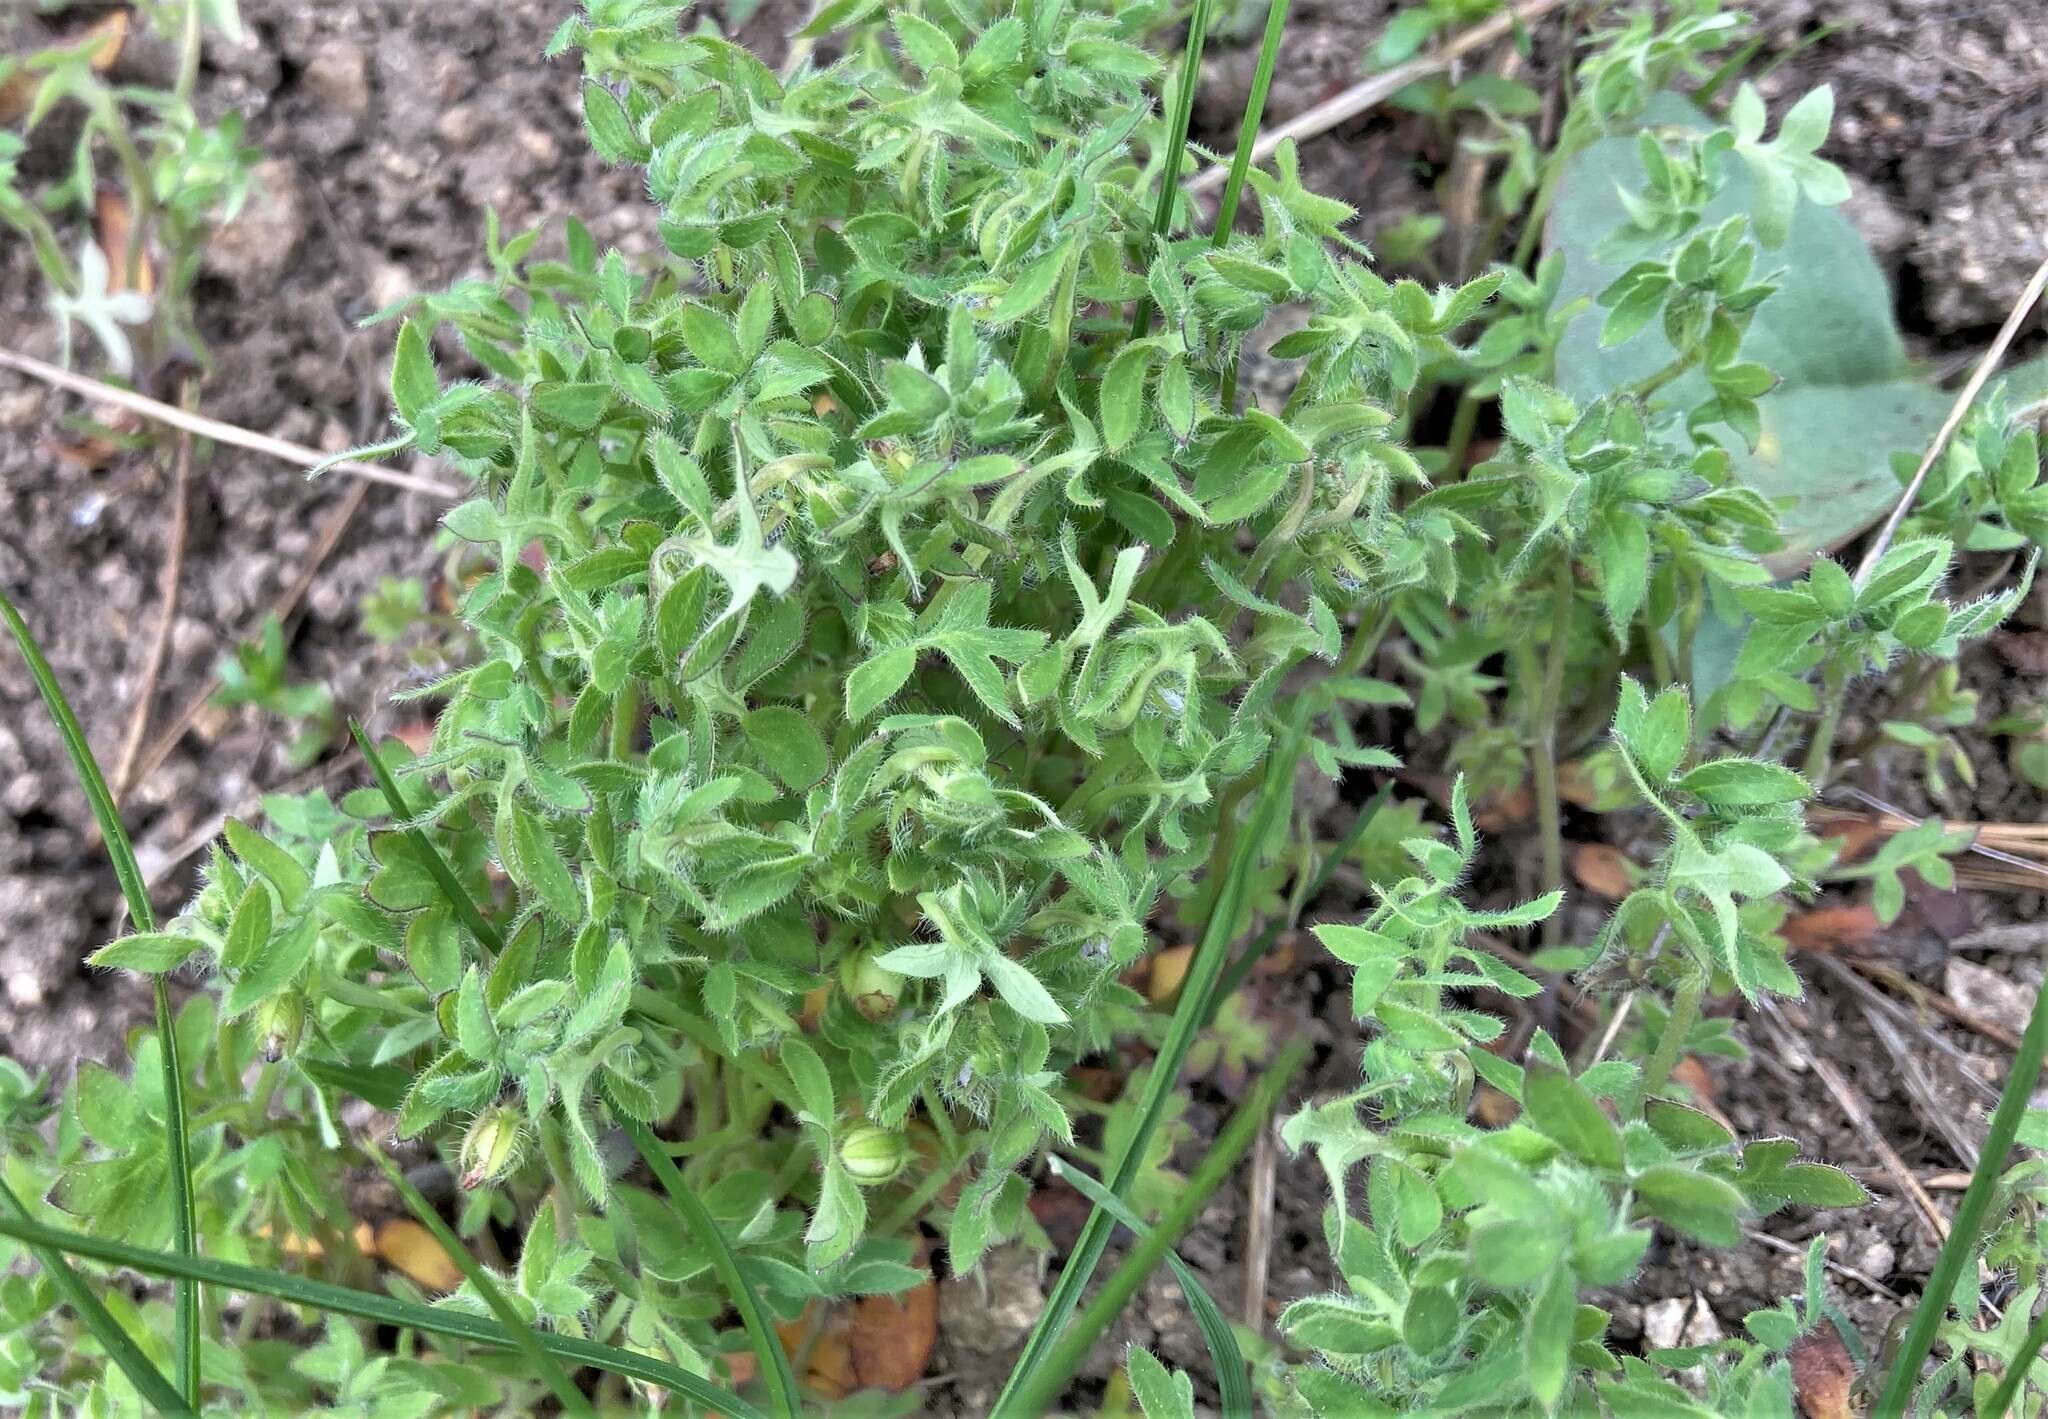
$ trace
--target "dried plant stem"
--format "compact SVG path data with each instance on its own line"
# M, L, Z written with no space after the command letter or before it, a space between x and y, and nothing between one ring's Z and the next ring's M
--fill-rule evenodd
M1256 1336L1264 1337L1266 1326L1266 1304L1276 1203L1276 1184L1278 1153L1274 1129L1261 1127L1255 1140L1248 1192L1244 1294L1241 1323Z
M1803 1048L1775 1005L1767 999L1764 1005L1765 1017L1782 1058L1808 1065L1877 1157L1900 1193L1911 1201L1933 1240L1940 1244L1949 1234L1949 1224L1910 1170L1878 1129L1864 1100L1851 1083L1823 1056Z
M1868 581L1914 503L1924 480L1995 370L2048 285L2048 258L2043 258L1954 403L1890 514L1863 556L1852 581L1859 591Z
M212 419L5 349L0 349L0 366L91 399L118 407L201 437L257 452L306 469L325 461L326 455L304 446ZM349 459L328 465L333 472L453 502L463 497L463 490L453 484Z
M1284 141L1311 138L1379 105L1411 83L1449 67L1455 60L1554 10L1563 0L1529 0L1516 8L1490 18L1451 38L1440 49L1366 78L1259 137L1250 151L1251 164L1266 162ZM1192 194L1207 191L1225 183L1234 155L1231 164L1216 164L1189 180L1183 189Z
M179 602L180 585L189 524L189 487L193 436L188 431L179 438L172 491L172 519L167 556L159 584L160 612L134 695L129 724L117 757L111 788L117 802L125 798L133 784L136 764L148 726L150 710L169 645Z

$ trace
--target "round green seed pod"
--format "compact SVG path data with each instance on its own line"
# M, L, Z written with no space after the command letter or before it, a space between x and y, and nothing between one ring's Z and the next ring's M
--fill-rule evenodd
M869 1124L860 1124L849 1130L839 1142L839 1157L848 1174L862 1186L875 1186L888 1182L902 1172L910 1157L910 1147L903 1136Z

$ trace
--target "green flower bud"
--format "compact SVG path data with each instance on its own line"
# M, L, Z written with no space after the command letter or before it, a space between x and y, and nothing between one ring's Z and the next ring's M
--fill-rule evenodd
M306 1015L305 998L298 990L289 990L266 999L257 1011L257 1026L266 1061L275 1063L295 1052L303 1035Z
M459 1184L465 1189L472 1189L498 1180L518 1164L526 1145L526 1124L518 1113L504 1106L497 1106L487 1110L474 1121L464 1139L460 1153L463 1170Z
M860 1014L872 1021L883 1020L895 1010L904 978L898 973L879 965L872 955L864 951L847 956L841 963L839 974L841 988Z
M864 1186L880 1185L894 1179L909 1162L910 1148L903 1136L869 1124L860 1124L849 1130L840 1141L839 1158L848 1173L858 1183Z

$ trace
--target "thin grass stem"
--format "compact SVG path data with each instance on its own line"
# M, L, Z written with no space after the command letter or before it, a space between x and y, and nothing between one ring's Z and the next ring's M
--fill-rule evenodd
M82 728L47 659L12 601L0 592L0 617L5 619L63 741L79 784L87 799L135 929L153 932L156 924L145 881L113 797ZM163 975L152 976L155 1025L158 1036L165 1111L165 1136L172 1194L174 1243L181 1256L197 1257L198 1244L187 1114L173 1011ZM175 1348L178 1392L189 1407L197 1408L200 1382L200 1316L198 1288L188 1281L175 1288Z
M1211 239L1212 246L1220 248L1227 243L1232 232L1271 85L1278 52L1287 22L1291 0L1270 0L1266 25L1250 91L1240 125L1238 144L1233 154Z
M1185 158L1195 92L1200 78L1200 63L1213 8L1213 0L1195 0L1168 126L1164 150L1159 192L1151 231L1156 242L1170 232L1175 205L1182 199L1181 171ZM1133 319L1132 339L1142 339L1149 332L1152 310L1149 298L1140 296Z
M167 1279L190 1280L221 1289L268 1297L329 1313L506 1350L518 1350L519 1342L500 1322L451 1309L430 1306L282 1272L273 1272L207 1257L187 1257L7 1217L0 1217L0 1235L27 1245ZM662 1386L733 1419L765 1419L762 1413L736 1395L674 1365L649 1356L590 1341L537 1331L540 1347L557 1359Z
M400 830L405 834L456 916L490 955L495 956L503 950L503 937L484 916L440 853L420 829L407 827ZM415 815L396 780L386 767L359 722L351 717L348 727L371 771L373 777L398 823L409 822Z
M1299 706L1268 761L1266 777L1245 830L1237 837L1222 887L1195 953L1176 1008L1138 1104L1135 1124L1106 1182L1110 1193L1120 1199L1128 1195L1200 1024L1206 1016L1234 934L1248 906L1250 883L1261 849L1292 796L1294 773L1305 739L1306 705ZM1020 1394L1061 1336L1108 1243L1115 1221L1106 1210L1093 1209L1049 1296L1038 1321L993 1407L992 1419L1012 1419L1034 1412L1020 1404Z
M49 1273L59 1293L146 1402L164 1414L184 1416L196 1413L169 1381L139 1349L60 1251L32 1244L32 1254ZM32 1222L31 1214L11 1188L0 1179L0 1199L13 1217L24 1222Z
M2003 1419L2011 1410L2029 1370L2048 1342L2048 1311L2044 1311L2035 1321L2024 1337L2019 1348L1980 1415L1982 1419Z
M1019 1401L1024 1413L1038 1413L1047 1410L1100 1337L1116 1319L1235 1168L1279 1104L1309 1053L1308 1042L1298 1037L1291 1040L1260 1075L1252 1091L1228 1121L1161 1216L1141 1236L1037 1370Z
M771 1406L779 1419L793 1419L801 1412L801 1400L792 1366L766 1311L706 1205L694 1193L650 1129L615 1106L606 1091L605 1100L697 1240L706 1248L714 1271L747 1332L761 1374L768 1387Z
M1902 1419L1965 1267L1971 1263L2004 1167L2048 1056L2048 989L2038 995L2012 1067L1990 1121L1982 1151L1876 1405L1871 1412L1875 1419Z
M541 1347L537 1336L497 1284L399 1168L367 1137L358 1146L374 1161L409 1208L500 1321L538 1375L570 1414L593 1414L590 1403L554 1358Z

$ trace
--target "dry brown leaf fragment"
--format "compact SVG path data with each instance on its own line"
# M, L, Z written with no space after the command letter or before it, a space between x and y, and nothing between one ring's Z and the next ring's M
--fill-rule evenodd
M1156 1006L1164 1006L1171 1002L1177 994L1187 974L1194 950L1190 944L1160 949L1153 954L1146 984L1147 998Z
M1880 927L1875 911L1868 904L1819 907L1790 917L1780 929L1792 949L1810 952L1866 955Z
M155 274L147 250L139 250L132 281L127 259L134 231L134 214L126 196L119 189L104 184L95 191L94 240L106 259L109 270L108 294L116 294L132 290L146 297L154 294Z
M1693 1094L1695 1099L1710 1107L1718 1100L1718 1089L1713 1077L1697 1056L1685 1055L1673 1066L1671 1076L1673 1080L1686 1086Z
M432 1234L421 1224L406 1217L380 1223L374 1235L374 1255L426 1290L438 1293L453 1292L463 1280L460 1270Z
M922 1378L929 1364L938 1334L938 1287L930 1278L898 1296L874 1295L862 1297L854 1307L847 1337L853 1375L861 1388L878 1388L893 1392L903 1391Z
M1841 1340L1831 1326L1826 1326L1794 1341L1788 1352L1798 1404L1806 1419L1855 1419L1850 1394L1855 1378L1855 1368Z
M1602 843L1582 843L1572 846L1570 862L1571 873L1580 886L1593 895L1612 901L1617 901L1627 896L1633 885L1635 866L1624 853L1611 845Z
M106 73L119 58L129 31L131 13L123 8L112 11L74 35L59 39L53 47L63 49L91 46L88 63L96 73ZM0 81L0 125L11 125L28 111L44 77L38 71L20 70Z

